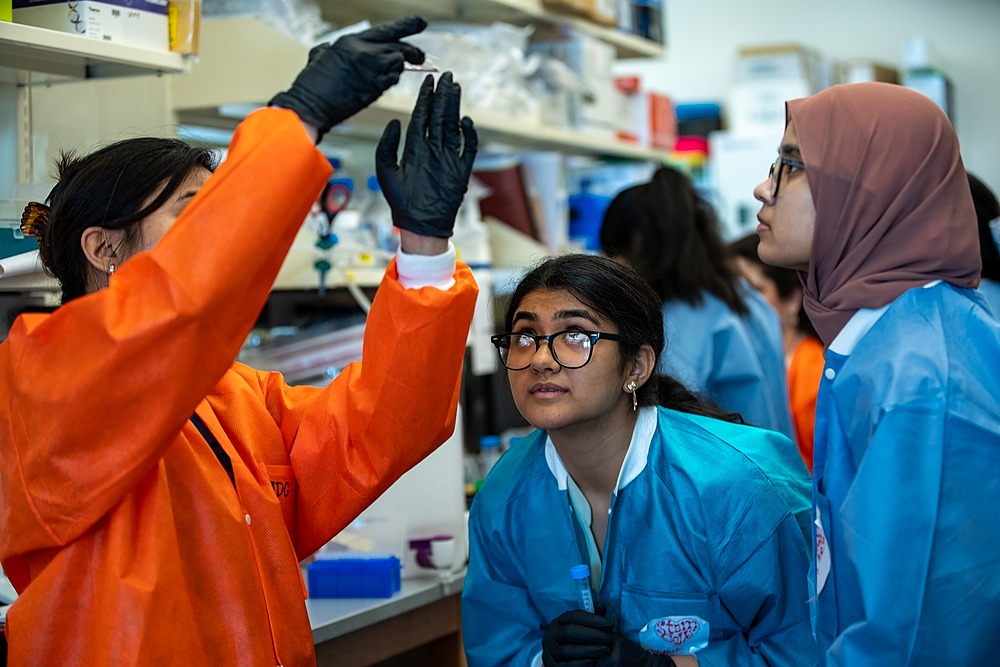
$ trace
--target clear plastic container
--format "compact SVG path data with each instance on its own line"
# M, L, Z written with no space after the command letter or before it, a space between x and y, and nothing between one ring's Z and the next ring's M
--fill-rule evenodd
M399 245L399 230L393 225L391 208L385 198L376 176L368 177L367 187L368 193L362 209L362 224L370 229L374 236L377 248L387 252L394 253Z
M581 609L593 613L595 611L592 594L590 586L590 569L588 565L583 564L570 567L570 574L576 587Z
M481 472L481 478L485 479L502 454L503 450L500 436L496 435L486 435L481 437L480 442L480 447L479 460Z

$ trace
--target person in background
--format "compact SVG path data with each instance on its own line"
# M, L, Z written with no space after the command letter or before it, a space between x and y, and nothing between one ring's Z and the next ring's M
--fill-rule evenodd
M1000 327L978 290L980 267L975 213L955 131L941 109L924 94L882 82L833 86L811 97L787 102L786 129L769 177L756 187L760 260L800 271L806 311L827 349L817 403L813 476L814 524L813 601L821 665L877 666L980 665L995 662L994 640L1000 624L1000 475Z
M812 665L816 658L807 605L808 474L785 435L732 422L733 416L703 402L673 378L656 373L664 342L660 298L631 268L600 255L572 254L547 260L528 273L513 292L504 321L504 332L492 338L508 376L514 402L524 418L537 430L502 455L474 499L470 510L470 560L462 600L464 642L470 667L508 665L625 667L755 665ZM597 613L582 610L569 569L587 564Z
M312 665L316 661L299 562L335 535L405 471L431 452L453 432L461 370L477 287L448 240L477 149L472 121L458 118L460 90L448 74L424 82L410 120L401 164L396 155L401 133L399 121L389 123L377 148L378 175L402 235L402 249L388 267L368 317L362 362L349 366L327 387L287 386L277 373L259 372L234 361L266 300L288 248L332 171L316 144L324 132L367 106L398 80L406 62L423 62L423 52L399 40L427 26L415 16L317 47L291 87L238 125L224 163L215 172L211 154L173 139L139 138L112 144L83 157L64 156L47 205L30 203L22 224L39 242L43 264L62 284L63 303L54 313L21 315L0 347L0 393L8 414L0 433L0 560L19 594L5 618L11 665Z
M803 307L802 287L796 271L762 263L757 252L759 237L754 234L731 244L737 269L747 282L757 290L778 313L781 325L791 412L795 429L797 447L807 468L812 471L813 441L816 398L824 364L824 348Z
M1000 319L1000 203L995 195L986 184L972 174L967 174L979 227L980 256L982 263L981 279L978 289L985 297L994 315Z
M659 167L650 182L627 188L615 196L605 213L599 237L604 254L628 263L660 294L667 346L660 360L659 372L678 378L688 388L725 410L738 413L749 424L774 430L794 438L785 379L780 323L773 309L733 271L726 246L722 241L714 213L684 173L669 167Z

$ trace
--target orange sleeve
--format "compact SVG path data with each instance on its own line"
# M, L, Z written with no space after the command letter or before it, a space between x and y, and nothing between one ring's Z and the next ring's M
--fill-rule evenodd
M5 401L7 420L0 473L5 503L6 553L28 551L67 543L91 526L149 473L173 442L196 406L231 365L259 313L290 244L332 169L307 136L293 111L265 109L252 114L237 128L226 160L192 201L154 250L131 257L111 279L109 287L66 304L50 315L20 316L0 350L0 399Z
M812 471L816 403L818 391L824 366L824 348L821 342L808 335L797 345L788 370L788 385L793 419L795 426L799 451L808 469Z
M366 323L362 361L350 365L323 390L307 387L288 387L278 373L262 373L266 403L283 435L299 489L293 538L300 559L312 553L347 525L394 482L446 440L454 431L463 359L478 289L469 268L460 264L455 274L455 285L445 291L434 288L406 289L396 280L394 263L390 264L376 295Z

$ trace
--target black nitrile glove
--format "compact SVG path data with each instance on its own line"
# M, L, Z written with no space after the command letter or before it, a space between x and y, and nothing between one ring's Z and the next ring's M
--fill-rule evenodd
M408 127L401 161L397 162L401 128L398 120L389 121L376 150L376 174L385 197L391 208L393 221L397 227L422 235L447 238L452 235L456 216L467 188L478 146L478 138L471 119L464 116L459 122L460 86L454 82L450 71L441 75L435 93L433 76L428 75L421 86Z
M542 660L544 667L592 667L599 663L598 659L607 657L610 653L614 636L612 622L600 615L582 610L572 610L564 613L552 621L547 628L542 640Z
M675 663L670 656L653 654L645 650L642 646L618 633L614 633L612 647L609 655L596 661L595 667L675 667Z
M362 32L343 36L333 43L316 46L310 51L308 63L288 90L278 94L267 104L293 110L303 120L316 126L319 130L318 142L331 127L349 118L379 98L384 91L398 82L406 61L417 65L424 62L424 54L419 48L398 40L422 31L428 25L424 19L415 16L376 26Z

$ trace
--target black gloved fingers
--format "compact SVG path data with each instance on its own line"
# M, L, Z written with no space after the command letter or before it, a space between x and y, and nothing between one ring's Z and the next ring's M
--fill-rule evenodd
M424 63L426 57L424 51L414 45L404 42L400 42L399 49L401 54L405 60L407 62L418 65Z
M461 119L461 128L464 145L461 160L462 158L464 174L470 174L473 168L478 149L478 135L472 119L466 116Z
M386 126L376 148L375 160L376 164L376 176L383 190L387 189L389 177L399 170L398 159L398 151L401 134L401 124L399 120L393 119Z
M406 134L406 143L404 147L403 162L409 164L415 163L418 158L418 154L422 152L432 115L437 102L436 98L434 77L428 73L424 79L419 90L409 122Z
M393 42L421 32L427 27L427 22L419 16L410 16L405 18L375 26L357 34L368 41L379 42Z
M614 628L614 624L606 618L597 614L583 610L572 610L562 614L554 621L564 626L572 625L581 627L598 629L610 636Z
M453 80L452 72L445 71L438 80L435 102L428 125L428 139L431 146L435 148L440 148L444 146L448 130L447 124L449 120L447 114L457 102L459 91ZM457 124L457 111L453 122Z

